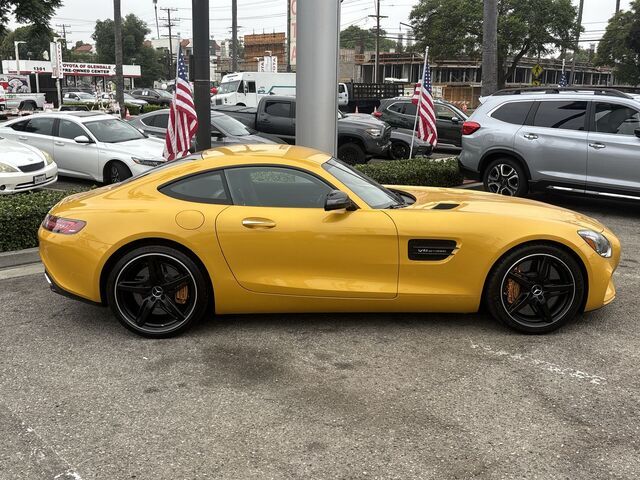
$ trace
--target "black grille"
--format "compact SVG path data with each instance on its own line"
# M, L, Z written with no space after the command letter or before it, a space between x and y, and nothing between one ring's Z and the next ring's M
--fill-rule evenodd
M39 163L35 163L21 166L18 167L21 171L26 173L36 171L42 169L44 166L44 162L37 162Z

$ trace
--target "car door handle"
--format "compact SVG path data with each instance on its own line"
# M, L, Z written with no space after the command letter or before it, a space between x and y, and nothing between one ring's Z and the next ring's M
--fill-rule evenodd
M242 225L247 228L256 229L268 229L273 228L277 225L275 222L269 219L256 217L252 217L250 218L246 218L242 220Z
M57 146L64 146L65 144L65 143L60 141L56 141L53 143Z
M596 149L602 149L606 147L607 146L599 142L595 142L597 143L589 143L589 147Z
M29 140L28 139L28 137L24 136L18 136L18 140L25 141Z
M524 134L524 138L529 140L533 140L538 139L538 135L534 134L527 133L529 134Z

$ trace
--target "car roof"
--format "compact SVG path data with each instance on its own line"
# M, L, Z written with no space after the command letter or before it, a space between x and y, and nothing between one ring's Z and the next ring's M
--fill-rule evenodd
M58 112L36 113L25 117L21 117L8 121L13 124L23 120L28 120L32 118L61 118L76 117L80 121L102 119L107 118L111 119L116 118L111 115L97 111L62 111Z
M313 149L305 147L282 144L261 144L257 145L233 145L206 150L202 154L204 161L211 160L213 163L222 156L229 157L236 157L238 162L242 164L244 157L249 161L254 161L260 158L261 162L268 163L271 159L276 164L280 163L279 160L285 160L308 164L316 166L324 163L328 160L332 158L329 154Z

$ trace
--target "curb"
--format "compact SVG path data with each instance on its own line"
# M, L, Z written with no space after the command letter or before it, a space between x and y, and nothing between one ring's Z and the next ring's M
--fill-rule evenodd
M464 183L461 185L455 188L467 189L478 190L483 190L483 183L481 182L471 182L469 183Z
M39 249L37 247L33 248L15 251L4 252L0 253L0 269L1 269L36 263L40 262Z

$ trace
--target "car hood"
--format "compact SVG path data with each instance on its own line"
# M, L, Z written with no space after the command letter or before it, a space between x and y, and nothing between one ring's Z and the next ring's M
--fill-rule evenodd
M384 128L385 123L377 119L371 115L363 114L349 114L345 117L338 120L341 123L346 123L355 125L360 126L367 126L371 128Z
M144 138L116 143L100 143L101 147L109 150L109 151L121 153L146 159L157 159L159 160L163 158L164 141L162 139L154 138Z
M2 151L2 155L0 157L1 162L9 165L15 167L23 166L44 161L45 159L43 153L33 147L0 137L0 151Z
M430 210L435 207L453 212L461 212L473 214L489 214L522 219L555 221L571 223L581 228L586 228L601 232L606 228L598 221L585 215L563 208L532 200L505 196L484 192L462 189L406 186L390 186L389 188L409 193L416 198L416 202L402 210Z

